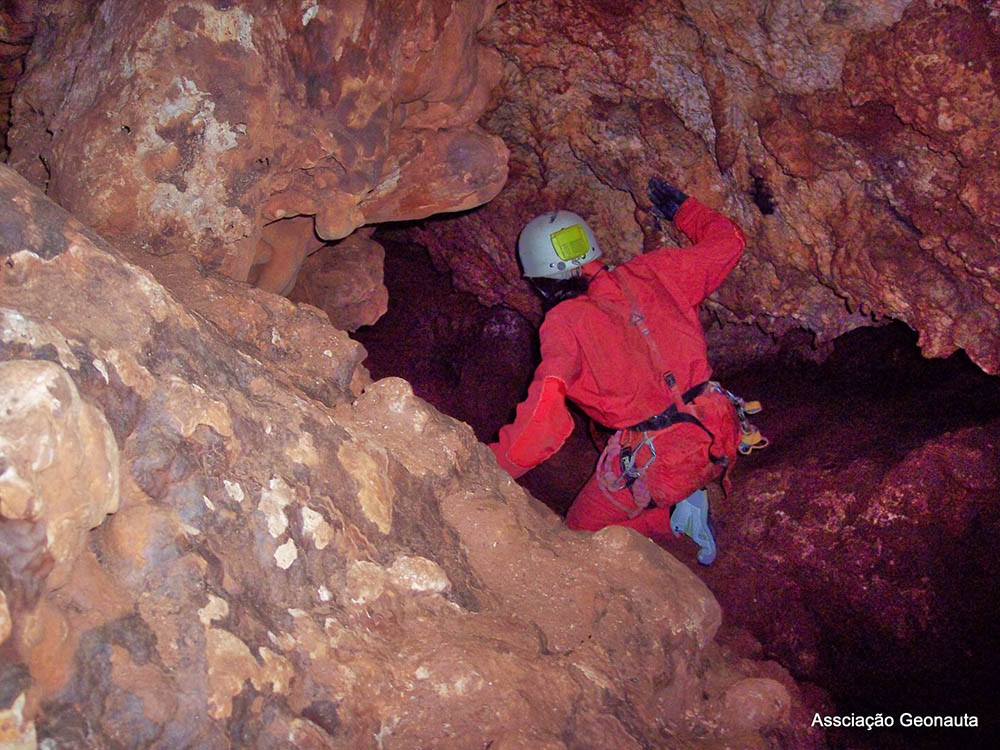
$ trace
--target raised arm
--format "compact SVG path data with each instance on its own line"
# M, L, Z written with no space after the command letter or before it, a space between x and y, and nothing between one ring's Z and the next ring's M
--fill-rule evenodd
M655 213L674 222L694 244L686 248L664 248L645 255L649 262L659 276L669 278L672 287L679 290L692 307L697 306L718 287L739 261L745 246L745 238L739 227L726 217L657 178L651 178L649 188L649 195Z

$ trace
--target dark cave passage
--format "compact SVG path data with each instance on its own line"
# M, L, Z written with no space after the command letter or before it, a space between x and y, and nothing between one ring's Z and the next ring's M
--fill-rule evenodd
M721 552L709 568L696 565L693 547L684 538L666 547L706 582L724 609L720 642L746 654L777 660L800 681L816 684L829 693L840 715L977 715L982 728L998 716L996 662L1000 588L995 555L1000 538L1000 378L984 375L962 352L942 361L922 358L913 332L902 323L854 331L836 340L831 356L818 365L790 350L765 363L715 375L735 393L764 402L764 412L756 420L772 445L740 461L733 472L734 490L727 498L712 490L714 527ZM375 378L393 375L409 379L416 393L445 412L470 424L481 441L491 441L525 392L536 362L537 338L531 325L511 310L481 307L471 295L454 291L446 274L435 271L426 253L382 238L386 248L385 283L389 290L389 312L377 323L354 334L370 351L366 364ZM575 432L561 452L520 480L535 496L562 515L591 472L599 453L580 414ZM832 732L831 741L842 747L913 747L913 729L901 733L896 730ZM954 736L940 730L940 747L954 746ZM933 747L939 736L927 729L920 740Z
M995 726L998 714L996 660L1000 598L996 553L1000 537L1000 379L983 374L963 353L932 361L921 357L913 330L899 323L854 331L836 340L833 353L820 365L792 357L728 375L717 373L733 390L763 400L765 411L758 420L772 444L737 467L735 493L716 504L715 527L725 549L716 565L699 571L729 616L723 629L746 629L763 644L763 654L780 662L800 678L828 689L841 714L978 715L981 726ZM833 732L835 747L914 747L914 734L896 730ZM930 729L919 735L920 747L956 747L956 735ZM756 503L775 490L781 498L761 512Z
M502 307L488 308L480 306L473 295L455 291L447 274L435 271L429 256L415 247L406 247L381 238L386 250L384 282L389 292L388 310L375 325L363 327L351 335L369 350L365 364L375 379L395 375L409 380L415 393L446 413L469 424L480 441L489 441L506 420L512 405L526 387L535 364L533 352L537 349L536 333L523 317Z

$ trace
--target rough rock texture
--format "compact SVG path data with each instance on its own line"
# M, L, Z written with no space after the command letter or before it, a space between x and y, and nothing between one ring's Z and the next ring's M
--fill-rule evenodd
M433 410L397 378L368 383L352 348L328 355L344 359L330 389L313 394L294 383L320 365L304 355L325 346L323 330L288 314L289 326L273 323L271 348L260 339L265 292L246 291L247 315L208 323L236 282L188 274L184 304L4 168L0 168L0 317L0 355L8 404L35 404L18 424L35 423L50 436L52 451L23 470L24 441L4 442L3 481L18 488L0 517L4 726L29 746L45 737L68 747L531 747L766 746L783 738L816 745L793 682L776 666L736 659L711 643L721 617L713 596L682 564L630 531L574 534L502 473L469 428ZM61 507L64 496L87 509L68 526L87 543L57 546L47 508ZM81 459L80 443L92 463L52 489L49 482ZM108 466L117 450L120 462L118 489ZM117 512L87 533L117 502Z
M288 295L291 300L310 304L326 312L334 326L340 330L353 331L364 325L374 324L387 311L389 292L382 283L385 249L371 237L372 229L363 229L336 243L325 246L307 258L293 288Z
M647 177L657 173L739 221L750 239L745 259L709 305L712 315L727 322L753 322L774 335L799 327L815 333L820 342L883 317L903 320L919 331L926 356L942 356L962 347L986 372L1000 372L1000 182L995 133L1000 125L1000 14L995 2L982 0L857 2L652 2L607 3L594 0L530 0L502 5L486 33L505 60L502 94L483 123L511 147L510 180L498 199L459 220L429 223L412 234L454 270L456 282L489 304L502 302L537 317L537 305L520 276L513 254L518 230L531 216L554 207L570 207L587 217L612 262L658 244L679 241L670 225L657 232L644 194ZM734 336L761 345L753 327L743 326Z
M269 222L304 215L320 240L338 240L365 223L422 218L434 213L467 209L493 197L506 179L506 147L475 124L499 75L499 56L476 42L475 33L492 15L494 0L398 3L376 0L345 3L179 0L154 4L133 0L65 0L44 4L16 96L9 139L11 165L90 226L138 250L161 255L183 250L237 280L253 278L270 291L287 292L305 256L316 248L312 234L267 230Z
M37 2L33 0L8 0L0 9L0 157L7 157L6 134L9 127L9 117L13 92L23 72L24 60L29 50L35 27L34 20Z
M905 676L925 685L915 692L936 696L944 683L954 690L955 709L970 703L971 686L993 677L991 669L980 667L983 650L995 646L996 576L989 559L1000 535L1000 516L993 502L1000 492L1000 420L946 434L915 449L887 469L876 459L859 457L831 468L813 459L793 473L785 466L753 471L731 506L721 503L731 555L726 575L745 581L740 590L726 592L733 603L733 616L749 625L798 676L828 684L844 684L845 674L863 682L858 697L876 694ZM763 615L760 604L765 598L784 610L780 623ZM754 581L749 588L758 601L747 597L747 581ZM876 643L881 655L872 658Z
M781 379L770 369L731 377L732 388L763 399L764 411L756 420L771 440L771 447L737 464L731 496L714 498L716 535L721 546L716 564L698 572L722 603L726 622L746 628L763 644L764 653L791 669L797 678L829 687L840 712L868 711L979 715L983 727L997 715L997 675L990 655L999 645L995 624L1000 614L1000 572L993 561L1000 535L1000 378L984 375L960 353L944 360L921 360L912 332L899 325L879 330L858 330L842 338L822 367L803 364L783 367ZM896 737L867 737L862 729L835 746L872 747L952 746L957 738L940 737L941 745L927 745L902 729ZM989 746L989 729L962 739L974 746ZM679 544L668 549L695 568L692 550Z
M89 530L99 525L107 514L117 510L119 503L119 458L117 445L103 413L81 400L75 385L62 368L48 361L18 361L0 363L0 393L4 394L0 414L0 452L5 463L0 478L0 514L6 519L45 529L45 548L51 559L51 568L46 577L47 584L55 589L65 583L77 558L83 550Z

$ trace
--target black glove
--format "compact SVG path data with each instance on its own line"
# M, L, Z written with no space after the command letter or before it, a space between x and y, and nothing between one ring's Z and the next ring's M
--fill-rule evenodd
M672 220L683 203L688 197L686 194L658 177L649 178L647 194L652 204L652 212L658 216L668 220Z

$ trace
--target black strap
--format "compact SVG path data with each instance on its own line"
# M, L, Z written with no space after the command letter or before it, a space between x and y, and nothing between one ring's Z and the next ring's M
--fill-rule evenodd
M626 429L637 431L653 431L666 428L675 422L697 420L691 415L683 415L691 419L682 418L683 413L679 412L675 405L671 404L666 410ZM707 388L708 380L690 388L682 394L682 400L686 403L691 403Z
M691 403L703 392L708 385L710 381L706 381L693 386L682 394L682 398L685 403Z
M685 423L693 424L707 434L710 440L709 457L712 463L723 466L723 478L728 468L728 456L716 456L711 449L715 442L715 435L693 414L679 411L675 405L671 404L665 411L627 429L635 431L654 431L666 429L674 424ZM708 384L707 381L693 387L684 393L682 397L685 403L690 403L702 393Z

